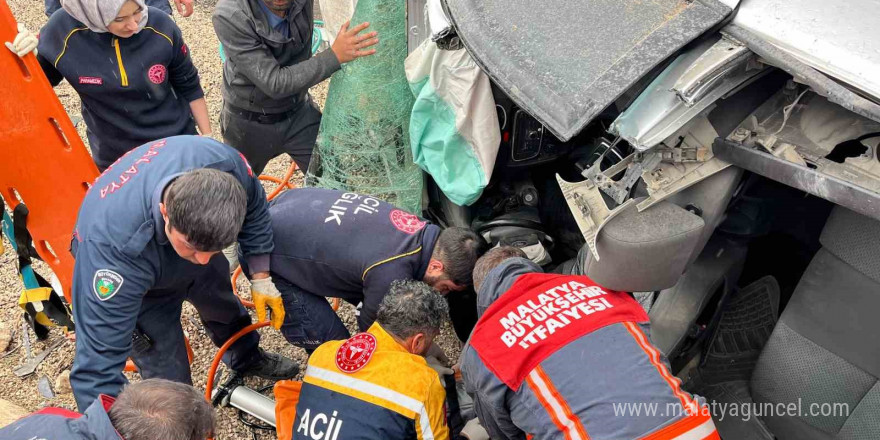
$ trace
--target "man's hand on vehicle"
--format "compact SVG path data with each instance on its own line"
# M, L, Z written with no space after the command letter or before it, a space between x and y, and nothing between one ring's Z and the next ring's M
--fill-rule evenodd
M193 11L193 0L174 0L178 12L181 16L186 17L192 15Z
M372 55L376 53L376 49L365 49L378 43L377 32L372 32L359 34L370 26L368 22L363 23L353 28L349 29L350 22L346 22L341 28L331 48L336 56L340 64L349 62L360 57Z
M4 42L7 48L18 56L23 57L27 55L28 53L33 52L36 57L37 53L38 39L32 32L27 29L25 25L18 23L18 33L12 42Z
M251 294L256 310L258 321L262 322L267 320L266 311L268 307L271 311L271 324L274 329L280 329L282 324L285 313L281 296L271 277L266 274L253 274L251 281Z

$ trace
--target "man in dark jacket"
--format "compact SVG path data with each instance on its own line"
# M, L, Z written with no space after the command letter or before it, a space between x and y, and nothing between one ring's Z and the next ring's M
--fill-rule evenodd
M360 331L366 331L375 321L378 308L393 281L407 279L423 281L442 294L462 290L471 284L473 265L487 247L482 237L465 228L441 228L373 197L335 190L316 188L301 188L287 191L274 200L270 208L275 246L271 261L271 274L282 294L286 312L282 332L290 343L312 351L325 341L347 339L350 333L325 299L331 297L341 298L353 304L364 303L357 320Z
M627 293L604 289L585 276L546 274L517 248L501 247L488 251L475 265L474 280L478 295L478 312L481 316L461 354L461 371L468 394L473 397L475 412L492 439L503 440L534 438L553 440L601 440L634 439L652 440L719 439L707 407L700 399L680 389L678 379L671 375L667 361L649 340L649 318L639 304Z
M80 209L70 249L76 260L72 288L73 312L77 325L76 352L70 380L80 411L89 407L99 394L117 395L126 380L121 370L130 354L143 378L157 377L191 384L190 371L180 319L183 300L193 303L212 341L219 346L252 320L230 288L227 260L218 252L237 240L249 265L254 303L278 302L271 311L279 329L283 315L280 296L268 273L273 242L268 206L262 186L240 153L212 139L195 136L180 136L159 140L135 149L120 159L92 184ZM279 355L263 352L258 346L259 334L251 333L232 345L224 360L234 370L276 380L292 377L299 371L295 363ZM266 312L258 306L258 316L262 321Z
M213 407L192 386L159 379L148 379L126 386L116 399L102 394L82 414L61 408L45 408L0 429L0 437L4 440L152 440L203 440L213 435L215 424Z
M307 170L322 115L307 92L309 88L328 78L344 63L375 53L370 47L378 42L375 32L360 34L369 24L365 23L350 29L344 24L331 49L311 57L311 42L313 27L313 0L219 0L213 15L213 25L227 57L224 67L222 93L224 104L221 114L221 131L225 142L243 153L257 174L261 173L267 162L281 153L288 153L303 172Z

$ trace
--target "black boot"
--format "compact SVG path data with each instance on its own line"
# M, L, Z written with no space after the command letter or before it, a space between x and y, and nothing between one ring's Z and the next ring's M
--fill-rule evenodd
M243 376L257 376L266 379L276 381L294 378L301 370L296 362L279 354L269 352L259 349L262 356L244 371L240 372Z

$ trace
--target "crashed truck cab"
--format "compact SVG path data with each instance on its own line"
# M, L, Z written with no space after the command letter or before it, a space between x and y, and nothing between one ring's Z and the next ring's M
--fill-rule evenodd
M846 438L859 432L880 432L880 424L868 409L880 399L880 355L872 341L880 336L880 324L870 316L880 305L880 48L879 5L871 0L856 0L843 7L825 1L745 0L542 2L538 14L534 3L440 0L442 10L464 48L491 80L499 124L501 143L490 183L470 206L457 206L429 183L428 214L441 224L473 227L492 243L519 246L547 270L563 272L578 268L605 287L635 292L652 317L652 335L688 388L716 402L739 403L846 403L847 414L824 418L800 414L720 422L719 429L724 438ZM410 51L430 35L426 1L409 0ZM840 377L838 368L860 379L852 383Z

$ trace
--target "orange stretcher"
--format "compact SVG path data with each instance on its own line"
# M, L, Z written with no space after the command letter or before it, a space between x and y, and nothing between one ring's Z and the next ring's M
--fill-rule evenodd
M0 1L0 194L12 210L20 203L25 203L30 211L27 226L39 257L49 265L59 280L68 304L71 300L74 259L69 250L78 211L86 192L99 175L98 169L33 54L20 58L5 47L2 42L13 41L17 33L17 23L5 1ZM125 366L125 371L137 371L130 359ZM192 361L192 351L187 340L188 358Z
M69 249L78 210L86 191L100 173L44 74L35 56L30 54L21 59L0 43L0 193L11 209L23 201L29 209L28 227L38 254L52 269L60 281L66 298L70 302L74 261ZM7 4L4 0L0 5L0 42L13 41L17 33L17 24Z

